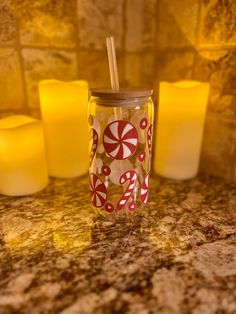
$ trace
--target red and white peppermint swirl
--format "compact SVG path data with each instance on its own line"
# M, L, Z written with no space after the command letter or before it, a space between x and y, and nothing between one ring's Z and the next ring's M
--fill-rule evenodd
M118 202L117 206L117 210L121 210L126 204L134 190L136 186L137 182L137 173L133 170L132 170L125 172L120 178L120 184L124 184L125 182L129 181L129 184L127 188L122 196Z
M148 173L145 178L141 185L140 196L142 203L145 204L148 202L149 190L149 181L150 173Z
M91 130L92 134L92 146L90 154L89 162L89 166L91 166L92 162L96 152L98 145L98 135L96 131L94 131L96 130L92 128Z
M90 186L92 203L95 207L99 208L105 205L107 198L107 190L105 185L103 182L96 174L92 173L91 175L90 173Z
M150 152L152 148L152 125L150 125L148 129L147 136L147 138L148 148Z
M135 127L130 123L126 121L120 120L116 120L108 125L104 130L103 139L103 143L105 150L109 156L115 159L119 160L123 160L128 158L134 154L137 147L138 141L138 133Z

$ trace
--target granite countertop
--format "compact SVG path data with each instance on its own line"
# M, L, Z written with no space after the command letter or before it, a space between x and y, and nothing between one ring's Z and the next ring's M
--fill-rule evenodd
M152 179L150 203L141 213L130 216L106 217L97 216L89 205L88 182L86 178L67 180L52 180L44 191L34 196L13 198L0 196L0 313L25 313L29 314L46 313L79 314L96 313L128 313L132 314L161 313L201 314L236 313L236 186L213 177L200 177L190 181L178 182L156 178Z

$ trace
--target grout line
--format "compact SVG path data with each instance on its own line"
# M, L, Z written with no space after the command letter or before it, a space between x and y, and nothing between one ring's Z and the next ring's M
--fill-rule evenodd
M124 83L126 86L127 80L127 74L126 76L127 70L126 72L127 64L127 58L126 58L128 54L127 53L125 50L126 42L126 38L127 22L127 15L126 17L127 9L127 1L125 0L123 2L122 10L123 16L122 22L123 30L122 38L121 51L124 52L124 61L123 65L122 70L123 73L119 73L119 77L121 77L123 82L122 82L120 82L122 86L122 83ZM119 52L117 49L117 54L119 54Z
M20 33L19 22L17 19L16 24L16 49L17 51L20 64L20 71L22 82L23 91L24 99L24 104L22 104L22 111L28 113L30 112L29 105L28 97L27 93L26 84L25 72L24 63L20 41Z
M164 48L158 49L158 51L165 52L165 51L172 52L191 52L195 51L197 53L204 51L216 51L229 50L229 51L236 48L236 44L234 45L225 45L219 46L221 45L213 46L203 46L194 48L193 46L174 47L168 48ZM140 51L143 52L145 51Z
M159 35L155 35L155 40L154 47L157 47L153 50L158 51L158 50L163 51L167 50L170 51L180 51L189 50L187 51L193 50L200 51L205 50L212 51L225 50L223 49L228 50L236 48L236 43L226 44L205 45L201 45L197 47L191 46L192 45L187 46L175 47L169 47L158 49L157 41L156 39ZM47 50L54 50L75 51L76 48L77 50L77 44L73 47L53 46L49 46L27 45L20 45L21 50L22 49L26 49ZM138 51L127 51L124 49L117 49L118 52L133 53L145 53L150 52L150 48L143 48L145 49L141 49ZM16 48L16 44L0 44L0 48ZM106 49L102 49L92 48L93 52L106 52ZM86 48L84 47L80 47L79 50L82 51L91 51L90 47Z
M12 112L17 113L22 113L22 108L12 108L14 109L8 108L10 109L4 109L0 110L0 114L3 113L14 113ZM32 108L28 107L27 109L27 113L29 113L31 111L38 111L36 110L40 111L40 109L38 107L34 108Z
M194 53L194 57L192 71L192 76L191 74L192 79L195 79L196 77L197 58L198 57L197 48L199 46L200 34L200 25L201 21L202 7L202 0L199 0L198 3L197 21L196 25L195 36L195 48L196 46Z
M151 26L153 23L154 18L153 14L150 14L150 7L148 7L148 3L145 1L143 1L142 4L142 11L147 13L148 11L148 15L143 14L142 19L142 25L141 48L139 52L138 50L137 57L138 55L140 59L139 62L140 70L139 68L140 73L139 84L141 86L145 86L150 85L145 82L143 78L144 78L144 72L145 74L144 67L144 66L141 61L143 56L144 58L146 54L152 55L152 58L154 58L154 51L153 44L151 47L147 48L142 48L144 43L143 40L145 33L144 34L145 26L145 20L147 17L151 19ZM152 81L153 83L154 74L153 75L154 70L154 66L152 66L152 67L148 69L148 71L151 77ZM152 27L151 29L150 27L151 31L153 31ZM152 83L152 89L154 84ZM154 4L154 8L156 8L156 5L155 6ZM155 0L155 5L156 3L156 1ZM152 8L153 10L153 6L152 5Z
M24 49L28 49L45 50L60 50L71 51L75 50L76 46L76 45L73 47L54 46L45 46L35 45L25 44L20 46L22 47L20 48Z
M196 50L194 46L181 46L179 47L170 47L162 48L158 49L157 47L157 51L162 52L168 51L169 52L187 52L185 51L190 52L192 52Z
M121 49L125 51L126 41L127 25L127 15L126 17L127 9L127 1L125 0L123 3L123 22L122 20L123 24L123 28L122 41L122 45Z
M207 112L206 119L213 120L221 120L228 123L233 123L236 127L236 121L235 116L227 116L220 112L215 112L208 110Z
M139 71L138 85L141 86L145 85L145 83L143 81L144 65L142 65L141 60L142 54L137 54L137 57L139 57L139 62L138 60L139 66L139 68L138 73ZM145 16L143 12L145 12L146 7L144 7L148 4L145 4L145 1L142 1L141 5L142 9L141 21L142 25L141 30L141 48L143 45L144 27ZM143 50L142 47L141 50Z
M201 29L200 31L201 18L203 10L202 9L202 0L200 0L198 1L199 5L197 15L197 24L195 36L196 36L196 46L199 47L200 39L200 35Z
M158 78L159 71L158 62L158 53L159 49L158 45L159 23L160 9L160 5L159 0L156 0L155 20L155 24L154 39L153 51L154 61L153 65L154 69L153 72L154 70L153 76L155 82Z
M196 72L197 62L197 58L198 54L197 51L194 51L193 62L192 70L191 73L192 71L191 76L191 78L193 81L196 77Z
M47 46L29 45L21 45L21 49L27 49L44 50L61 50L65 51L74 52L77 48L78 47L77 44L73 47L54 46ZM86 47L79 47L79 51L87 51L87 52L92 50L93 52L97 52L101 53L102 52L106 52L106 49L101 49ZM14 47L14 45L0 45L0 48L10 48ZM123 52L123 49L117 49L118 52ZM79 44L79 39L78 42Z
M197 49L197 51L207 50L210 51L227 50L235 49L236 47L236 43L231 43L233 44L229 44L213 45L200 45Z
M75 50L76 54L77 70L77 74L78 78L80 77L79 68L80 70L79 57L79 51L83 50L81 49L80 48L79 33L80 29L79 22L79 18L78 14L79 10L79 2L78 0L74 0L73 5L74 3L75 9L74 20L76 35L75 41L76 47L75 46L76 52Z
M159 31L159 17L161 13L160 11L161 11L160 1L158 0L156 0L155 7L155 29L154 34L155 40L154 38L153 53L153 59L154 57L153 64L153 91L154 89L153 99L156 110L158 106L159 84L159 79L160 81L159 72L159 65L160 63L158 57L159 53L161 50L158 45Z
M156 0L155 7L155 20L154 41L153 50L152 52L154 60L153 61L153 87L154 93L152 99L153 97L154 109L154 122L153 139L154 143L156 142L157 132L158 109L158 105L159 85L159 66L158 53L160 50L158 46L159 23L160 9L160 4L159 0ZM153 171L154 166L155 154L155 150L153 150L151 165L151 170Z

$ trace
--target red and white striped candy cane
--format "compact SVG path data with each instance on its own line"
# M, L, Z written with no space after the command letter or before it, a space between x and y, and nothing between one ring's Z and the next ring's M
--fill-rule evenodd
M147 138L148 148L150 152L152 148L152 124L151 124L148 129L147 136Z
M96 152L98 145L98 135L95 129L92 128L91 130L92 132L92 146L90 154L89 162L89 166L91 166L92 162Z
M140 197L143 204L146 204L148 200L149 192L149 181L150 173L148 173L145 178L141 185L140 193Z
M118 202L117 206L117 210L121 210L126 204L134 190L137 183L137 173L133 170L129 170L131 171L126 171L120 178L119 182L121 183L119 184L123 184L128 181L129 181L129 184L127 188L122 196Z

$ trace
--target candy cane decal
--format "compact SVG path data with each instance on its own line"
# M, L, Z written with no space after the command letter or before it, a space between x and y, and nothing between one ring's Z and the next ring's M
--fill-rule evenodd
M92 146L90 154L89 162L89 166L91 166L93 159L97 150L98 144L98 135L96 131L94 131L96 130L92 128L91 130L92 132Z
M120 120L116 120L107 125L104 131L103 138L103 143L105 150L109 156L115 159L119 160L123 160L128 158L134 154L137 147L138 141L138 133L135 127L130 123L126 121Z
M91 175L90 173L90 186L92 203L95 207L99 208L105 205L107 198L107 190L105 185L103 182L96 174L92 173Z
M140 196L142 203L145 204L147 203L149 194L149 181L150 173L148 173L145 178L141 185Z
M149 151L151 151L152 145L152 125L150 125L148 129L147 136L148 147Z
M129 181L129 185L120 199L117 205L117 210L121 210L126 204L134 190L137 183L137 173L133 170L132 170L125 172L120 178L119 182L121 183L119 184L123 184L128 181Z

